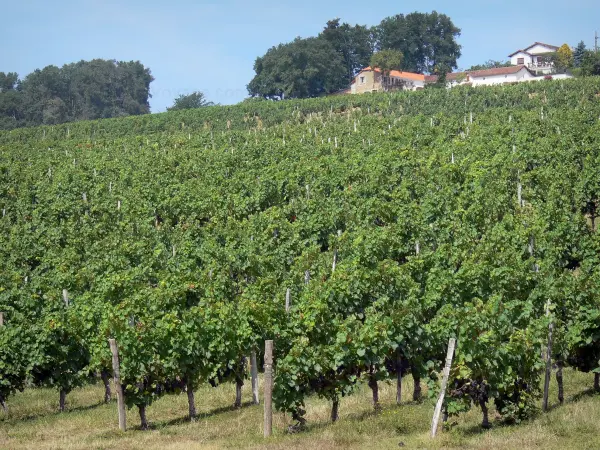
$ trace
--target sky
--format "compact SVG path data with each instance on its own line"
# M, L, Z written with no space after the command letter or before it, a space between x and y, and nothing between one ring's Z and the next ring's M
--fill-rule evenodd
M0 31L0 72L16 72L22 77L38 68L97 58L123 60L138 60L151 70L155 80L151 85L151 112L163 112L177 96L199 90L205 93L209 100L223 104L237 103L247 96L246 86L254 76L253 65L256 57L262 55L272 46L298 37L316 36L330 19L339 18L344 22L372 26L389 16L401 13L437 11L448 15L462 31L458 41L462 48L462 55L458 62L459 68L466 68L490 59L506 61L508 54L538 41L559 46L566 42L573 47L582 39L590 49L594 43L594 31L600 32L600 0L572 0L568 2L553 0L482 0L474 2L424 0L417 2L350 0L320 0L286 1L258 0L248 1L234 0L208 1L174 0L167 1L143 0L0 0L0 10L4 14Z

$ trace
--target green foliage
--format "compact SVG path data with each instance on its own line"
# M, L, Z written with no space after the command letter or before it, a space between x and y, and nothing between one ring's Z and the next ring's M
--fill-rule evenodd
M502 61L489 60L485 62L485 63L477 65L473 65L465 71L474 71L490 69L496 68L509 67L512 65L510 61L506 61L502 62Z
M582 76L589 76L600 75L600 54L590 50L587 50L583 55L581 62L580 68Z
M370 66L373 68L380 68L386 77L392 70L401 70L402 66L403 57L402 53L396 50L381 50L374 54L373 55L370 60Z
M568 44L564 44L556 51L557 55L556 61L558 70L563 71L570 68L574 66L574 56L573 52Z
M583 57L586 51L586 46L584 42L582 41L581 40L573 52L573 64L575 68L579 68L581 66L583 59Z
M327 22L326 26L319 36L325 39L331 43L336 51L342 56L342 61L346 71L344 80L345 86L349 85L356 74L362 69L369 65L369 60L373 52L374 43L372 34L370 29L365 26L357 25L352 26L347 23L340 24L340 19L334 19Z
M168 111L172 111L198 108L210 106L214 106L214 103L206 100L205 95L201 92L195 92L186 95L182 94L174 100L174 105L167 109Z
M254 67L256 74L248 85L248 91L250 95L273 99L315 97L336 91L347 86L345 78L346 69L342 57L325 37L304 39L298 38L287 44L281 44L268 50L264 56L257 58Z
M403 68L407 71L421 73L433 73L436 67L446 66L451 70L457 67L457 61L461 54L461 46L456 42L456 38L460 36L461 29L456 27L448 16L434 11L430 13L413 12L407 15L401 14L385 18L375 29L378 50L394 49L400 51L404 56Z
M65 65L61 68L50 66L36 70L19 81L16 73L0 74L0 129L7 129L44 124L52 125L65 122L132 115L147 114L150 110L148 101L150 83L154 80L149 70L139 62L129 62L95 59Z
M351 394L360 382L386 379L394 372L390 364L398 353L435 391L450 336L458 341L446 402L448 412L455 415L471 407L471 401L495 403L506 421L519 421L533 413L543 366L541 356L550 320L555 326L555 359L583 371L599 371L600 241L596 231L600 179L598 78L587 78L560 82L411 92L277 102L251 101L237 105L0 132L0 309L8 320L0 332L0 394L5 398L29 381L67 391L87 381L89 373L110 368L109 337L118 341L127 404L146 405L162 394L181 391L183 383L215 383L246 378L241 358L262 347L264 339L275 340L275 405L300 420L307 396L316 395L333 401ZM290 289L291 311L285 314L286 289ZM69 291L69 306L60 298L63 288ZM552 306L549 316L544 313L548 298Z

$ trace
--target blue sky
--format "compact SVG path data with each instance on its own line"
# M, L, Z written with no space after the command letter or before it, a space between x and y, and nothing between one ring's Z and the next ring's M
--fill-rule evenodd
M307 0L290 2L265 0L244 1L238 0L207 1L101 0L0 0L3 22L0 28L0 71L16 71L23 77L34 69L53 64L58 66L84 59L101 58L123 60L139 60L150 69L156 79L151 86L153 112L164 111L179 94L201 89L210 100L224 104L238 103L247 95L246 86L253 76L253 61L273 45L292 40L297 36L306 37L317 35L328 20L339 16L344 22L375 25L384 17L400 13L439 11L448 15L463 32L458 42L463 46L459 66L465 68L489 59L504 60L509 53L537 41L560 45L565 42L574 46L581 40L592 47L595 28L600 32L600 6L597 0L573 0L569 2L553 0L537 1L496 0L473 2L424 1L415 2L351 0Z

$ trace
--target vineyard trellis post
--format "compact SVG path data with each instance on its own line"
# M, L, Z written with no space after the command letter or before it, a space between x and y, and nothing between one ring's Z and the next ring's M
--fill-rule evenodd
M396 360L397 381L396 392L396 403L400 406L402 399L402 356L399 348L397 349Z
M273 382L273 340L266 340L265 343L264 366L264 437L269 437L272 433L272 404Z
M258 374L257 359L256 352L257 351L253 350L250 355L251 371L251 379L253 398L253 404L257 405L260 403L259 398Z
M434 412L431 429L431 436L432 438L436 436L439 420L442 409L446 389L451 367L456 342L455 338L450 338L449 341L446 359L445 366L443 370L443 375L441 388L436 405Z
M126 414L124 396L120 376L120 366L118 348L117 343L115 339L109 339L109 343L112 355L112 363L115 388L117 396L119 427L121 431L126 431Z
M546 361L546 365L544 385L543 402L542 408L545 413L548 409L549 388L552 368L552 349L553 329L553 325L552 320L549 325L548 334L547 348L545 357ZM550 314L550 300L547 301L546 308L546 316L548 317Z

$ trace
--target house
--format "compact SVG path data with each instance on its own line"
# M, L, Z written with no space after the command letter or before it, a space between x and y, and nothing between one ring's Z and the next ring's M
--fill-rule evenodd
M450 73L446 75L446 84L448 88L460 85L479 86L483 86L509 84L528 81L534 81L548 79L565 79L573 77L568 74L539 75L525 65L513 66L455 73ZM427 75L425 79L426 84L434 83L438 81L438 76L434 75Z
M393 70L388 73L383 74L381 70L377 68L373 69L370 67L363 69L355 76L350 88L352 94L360 94L370 92L388 91L397 89L412 90L422 89L425 84L425 75L415 73Z
M559 47L539 42L535 42L535 43L524 49L515 52L509 55L512 66L519 66L523 65L533 71L538 75L543 75L553 73L553 64L548 55L557 51Z

